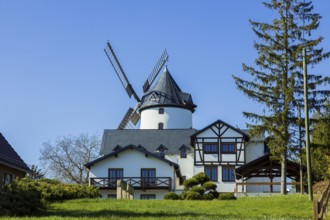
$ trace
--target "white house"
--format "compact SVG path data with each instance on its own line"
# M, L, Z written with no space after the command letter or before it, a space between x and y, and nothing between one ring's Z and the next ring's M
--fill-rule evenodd
M263 158L263 163L269 161L269 155L263 137L255 138L250 137L247 130L241 130L219 119L201 130L193 129L192 116L196 106L193 102L191 95L182 91L166 68L152 89L146 92L142 97L139 109L141 117L140 129L127 129L123 130L113 129L105 129L100 152L101 157L86 164L90 173L90 184L99 187L103 197L115 197L115 179L122 179L135 187L134 199L162 199L167 192L172 191L179 193L183 191L183 181L200 172L205 172L208 177L217 184L218 192L253 192L276 191L276 188L261 186L245 186L244 184L253 181L262 182L269 179L274 180L278 174L272 169L265 170L262 164L258 162L258 158ZM293 164L291 176L296 177ZM254 170L250 166L259 168ZM273 162L275 169L278 169Z

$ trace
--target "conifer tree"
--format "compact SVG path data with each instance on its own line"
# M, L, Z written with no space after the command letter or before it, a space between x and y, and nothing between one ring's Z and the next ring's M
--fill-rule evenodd
M311 39L305 38L305 33L309 34L319 26L320 15L312 13L313 7L311 2L305 3L301 0L272 0L269 2L263 2L264 6L276 13L276 17L272 23L267 23L251 21L252 28L258 39L253 45L259 54L255 61L257 67L249 66L243 63L243 71L250 75L248 80L233 75L237 88L254 100L264 105L264 111L262 114L249 112L243 112L244 116L251 120L251 123L247 126L252 129L251 135L259 135L266 132L269 136L269 140L268 145L273 156L281 161L281 193L286 195L286 160L290 149L294 143L292 139L294 135L292 129L297 123L297 116L296 106L303 106L302 73L302 50L305 46L307 50L307 59L309 64L315 65L324 59L329 57L329 53L324 53L322 49L315 49L321 42L323 38ZM319 85L323 83L329 83L329 79L321 76L313 75L309 75L310 101L311 108L318 108L322 105L322 101L329 93L325 91L317 90Z

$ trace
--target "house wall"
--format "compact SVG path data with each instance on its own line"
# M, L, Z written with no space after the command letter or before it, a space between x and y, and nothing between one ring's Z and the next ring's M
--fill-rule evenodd
M103 160L91 166L90 171L90 178L97 177L108 177L108 168L123 168L123 177L140 177L142 168L156 168L156 177L172 177L172 188L174 188L175 176L174 167L165 162L155 158L151 156L146 157L144 153L133 149L129 149L125 151L120 153L119 153L117 157L114 156Z
M4 181L4 173L12 174L13 175L13 179L15 179L17 177L21 178L25 176L26 174L26 172L19 170L18 170L15 168L2 164L0 164L0 191L2 190L4 186L3 187Z
M264 142L262 141L252 141L248 143L246 147L246 163L247 163L256 159L264 155Z
M141 112L141 120L140 129L158 129L158 125L159 123L163 123L164 127L162 128L167 129L179 129L192 128L192 112L189 110L181 108L169 107L162 107L164 110L164 114L159 114L159 107L154 107L156 108L150 108L146 109Z

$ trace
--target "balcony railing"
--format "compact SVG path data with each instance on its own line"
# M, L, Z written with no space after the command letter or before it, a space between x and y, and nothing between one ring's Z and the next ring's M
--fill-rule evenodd
M101 177L97 178L90 178L90 181L91 185L98 187L101 189L115 189L116 185L117 179L121 179L131 185L136 189L144 189L142 190L149 189L167 189L171 191L172 181L173 180L169 177L151 177L147 178L139 177L130 177L116 178Z

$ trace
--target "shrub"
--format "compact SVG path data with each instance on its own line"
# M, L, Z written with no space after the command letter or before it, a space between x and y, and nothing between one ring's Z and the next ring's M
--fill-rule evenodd
M214 182L210 181L205 182L202 186L205 188L206 192L208 190L216 190L217 186Z
M185 195L185 200L201 200L202 197L201 196L199 193L192 191L188 191L184 193Z
M211 193L206 193L208 194L204 194L202 197L203 200L213 200L215 198L213 194Z
M200 184L198 180L194 178L189 178L191 179L186 179L184 182L184 186L186 190L190 189L192 187Z
M179 195L173 192L171 192L167 193L164 197L164 200L179 200L180 196L179 198Z
M12 184L6 186L4 192L0 196L0 215L30 215L35 213L46 208L50 202L57 201L61 201L69 199L88 198L94 198L99 197L99 193L97 188L85 185L63 184L57 181L47 180L35 180L27 178L23 178L19 180L18 179L14 180Z
M210 181L210 180L204 172L201 172L197 174L192 177L193 178L197 180L202 186L205 182Z
M190 191L193 191L198 193L202 196L204 193L205 189L201 186L193 186Z
M233 193L220 193L219 197L217 198L220 200L236 200L237 199Z

